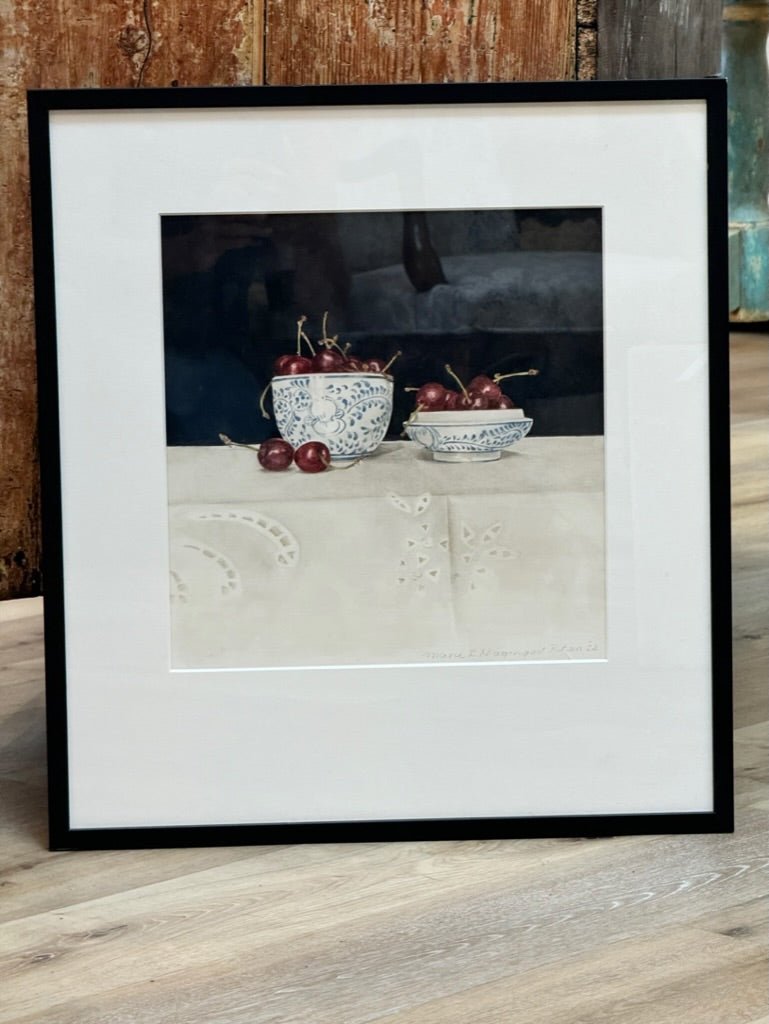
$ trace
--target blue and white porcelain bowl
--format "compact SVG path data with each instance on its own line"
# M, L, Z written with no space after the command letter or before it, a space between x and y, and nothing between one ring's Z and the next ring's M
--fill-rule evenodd
M393 405L393 379L389 375L361 372L335 372L277 376L272 379L272 399L277 428L281 436L295 448L308 441L322 441L328 446L332 460L342 461L363 457L375 451L383 441L391 421Z
M421 412L404 424L405 431L410 438L431 452L434 460L447 462L488 461L499 459L503 451L513 446L527 435L534 421L519 409L503 410L480 410Z

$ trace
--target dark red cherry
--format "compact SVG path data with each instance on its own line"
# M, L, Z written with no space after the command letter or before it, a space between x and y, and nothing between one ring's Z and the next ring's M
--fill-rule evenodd
M500 398L497 403L497 408L502 409L512 409L517 407L511 398L503 394Z
M340 372L345 369L346 359L340 352L332 349L322 349L312 358L312 369L316 372Z
M367 372L378 373L383 373L386 365L385 360L378 358L374 358L366 361L365 368Z
M294 451L294 461L299 469L308 473L316 473L324 471L329 467L331 459L329 449L323 442L315 441L308 441Z
M460 403L464 396L459 392L452 390L447 390L445 393L442 409L448 411L453 411L462 408Z
M298 355L280 356L275 365L275 375L295 375L311 373L313 368L312 361L307 357ZM279 372L277 367L279 361L282 367Z
M417 391L415 397L417 405L422 407L423 411L435 411L443 408L444 398L446 394L446 390L444 386L437 382L428 382L420 387Z
M273 373L278 376L287 375L288 371L287 368L291 361L297 357L296 354L285 354L276 358L273 365Z
M361 372L363 367L361 360L356 357L347 357L344 368L347 372Z
M287 469L293 461L294 451L290 443L281 438L272 438L260 444L257 455L260 465L265 469L271 471L281 471Z
M482 394L491 402L497 402L502 394L501 388L489 377L485 375L479 375L472 379L468 385L467 389L470 394Z
M489 402L485 395L476 393L469 392L460 396L458 408L464 410L483 410L489 408Z

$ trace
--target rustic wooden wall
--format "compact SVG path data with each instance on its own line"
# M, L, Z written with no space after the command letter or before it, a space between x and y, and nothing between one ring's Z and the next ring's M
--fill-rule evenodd
M265 80L271 84L393 82L439 82L561 79L574 77L576 0L368 0L267 0Z
M598 0L598 78L634 78L695 77L716 74L720 72L721 18L722 0Z
M24 90L31 87L75 87L215 84L499 80L589 78L618 77L705 74L717 71L721 0L493 0L161 0L17 0L0 2L0 121L4 128L0 171L0 598L38 593L41 586L30 236Z
M38 476L36 453L36 409L25 97L26 88L210 84L239 84L262 80L262 0L94 0L79 0L75 6L63 0L18 0L0 5L0 123L4 127L0 167L0 597L24 596L39 592L41 586Z

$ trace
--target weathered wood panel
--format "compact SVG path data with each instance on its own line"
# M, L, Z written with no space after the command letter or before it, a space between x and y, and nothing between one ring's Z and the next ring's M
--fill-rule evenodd
M624 79L704 76L719 73L722 0L598 0L598 77Z
M598 0L576 0L577 4L576 72L576 77L580 80L595 79L597 71Z
M576 0L368 0L337 0L320 4L317 0L267 0L266 79L269 84L296 84L534 80L573 78L576 46Z
M163 0L80 0L75 6L63 0L5 0L0 6L0 83L0 121L3 125L2 160L0 164L0 509L0 598L37 593L41 585L34 357L25 95L26 88L160 85L237 84L261 80L262 0Z

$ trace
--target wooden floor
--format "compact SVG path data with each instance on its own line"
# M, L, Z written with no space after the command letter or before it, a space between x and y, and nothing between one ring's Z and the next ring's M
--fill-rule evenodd
M46 849L41 615L36 601L0 605L0 1021L45 1024L271 1024L286 1022L462 1024L769 1024L767 981L769 832L767 673L769 638L769 416L769 337L743 333L733 337L734 556L737 828L734 835L534 841L390 844L49 854Z

